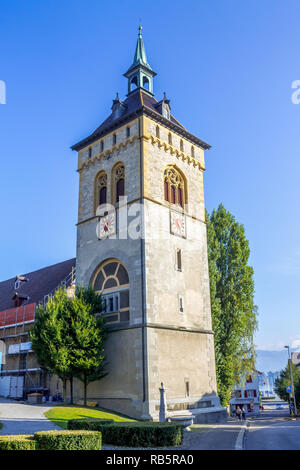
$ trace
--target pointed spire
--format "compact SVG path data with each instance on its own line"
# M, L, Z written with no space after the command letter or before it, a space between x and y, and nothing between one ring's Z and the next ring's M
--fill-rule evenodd
M146 90L153 95L153 78L156 74L152 69L147 61L147 59L143 40L141 30L142 32L142 26L139 26L139 30L136 48L133 63L124 75L128 80L128 94L135 90L133 89L140 88Z
M139 30L137 43L134 58L133 65L140 64L144 65L150 68L151 68L148 63L147 60L145 48L143 40L141 30L142 32L142 27L141 24L138 28Z

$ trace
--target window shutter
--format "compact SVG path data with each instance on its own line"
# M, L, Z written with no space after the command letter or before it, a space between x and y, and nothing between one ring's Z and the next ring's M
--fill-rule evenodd
M174 186L171 186L171 203L174 204L176 203L175 188Z
M120 197L123 196L124 196L124 179L120 179L117 183L116 192L116 202L119 202Z
M165 181L164 184L164 196L166 201L169 201L169 186L167 181Z

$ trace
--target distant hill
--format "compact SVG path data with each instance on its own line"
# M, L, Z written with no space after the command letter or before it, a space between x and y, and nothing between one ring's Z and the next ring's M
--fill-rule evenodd
M258 371L264 372L273 371L273 372L282 370L287 366L288 358L288 353L286 348L282 350L275 350L271 351L267 350L256 350L256 367ZM294 351L293 349L290 351Z

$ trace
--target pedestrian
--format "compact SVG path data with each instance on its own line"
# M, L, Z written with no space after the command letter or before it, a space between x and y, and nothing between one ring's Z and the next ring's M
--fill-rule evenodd
M241 410L239 406L237 406L236 413L236 414L239 419L240 421L241 419Z
M241 407L241 411L240 409L241 413L242 419L245 420L245 410L243 404Z

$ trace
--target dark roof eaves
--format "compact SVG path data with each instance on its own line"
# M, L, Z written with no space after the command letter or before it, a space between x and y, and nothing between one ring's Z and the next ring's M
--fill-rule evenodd
M200 146L205 150L207 150L211 148L211 146L197 137L190 133L182 126L173 122L154 111L150 108L146 106L144 106L145 110L146 110L148 115L149 115L159 122L174 130L179 134L186 138L192 142Z
M211 146L197 137L190 133L183 127L165 118L160 114L147 106L143 105L137 109L133 112L129 113L122 117L122 116L105 127L97 133L92 134L71 147L72 150L78 151L97 140L110 131L112 131L129 121L134 117L139 117L143 112L151 117L155 120L174 130L176 132L202 148L205 150L211 149Z

